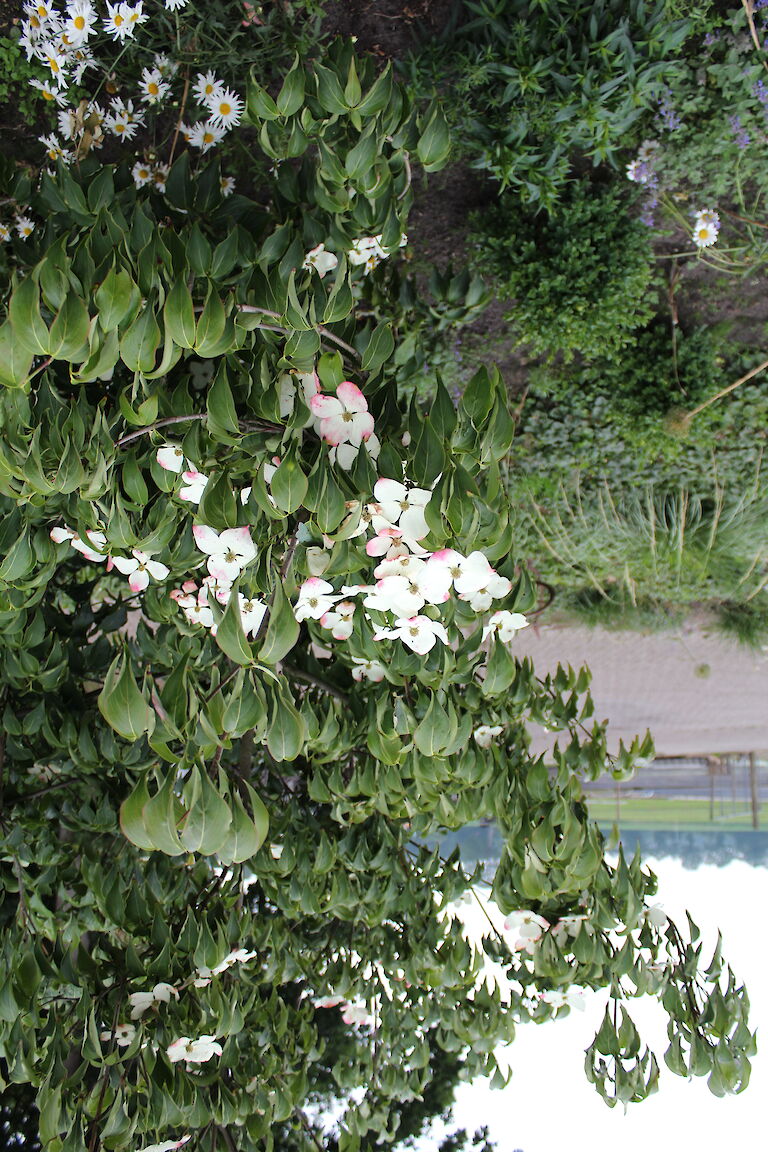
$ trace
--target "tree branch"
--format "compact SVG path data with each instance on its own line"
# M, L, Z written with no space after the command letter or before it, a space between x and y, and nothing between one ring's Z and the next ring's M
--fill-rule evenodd
M204 420L208 418L208 413L195 413L197 414L182 415L163 418L143 428L137 430L119 439L115 443L115 447L121 447L158 428L184 422L198 420Z

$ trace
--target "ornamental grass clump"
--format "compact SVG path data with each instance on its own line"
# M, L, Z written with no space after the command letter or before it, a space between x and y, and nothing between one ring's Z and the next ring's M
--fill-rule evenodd
M549 213L535 213L521 206L516 197L504 194L498 203L473 215L474 269L494 279L497 291L513 302L505 317L511 321L519 342L550 361L559 355L568 362L577 354L588 360L599 356L615 359L637 329L652 316L652 254L646 226L632 214L632 202L616 184L602 185L583 179L570 185L556 209Z

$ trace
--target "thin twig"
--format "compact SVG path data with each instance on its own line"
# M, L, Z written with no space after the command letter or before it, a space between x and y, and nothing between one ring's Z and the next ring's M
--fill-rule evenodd
M185 70L185 81L179 114L171 147L168 163L169 169L172 165L175 151L184 114L190 83L188 66Z
M359 361L361 357L357 350L323 326L317 326L316 331L329 340L335 343L342 348ZM254 313L268 316L279 321L283 318L279 313L263 308L251 305L239 304L236 309L242 313ZM282 327L277 331L289 331Z
M283 663L282 670L288 677L300 682L314 686L345 703L349 703L349 696L344 692L323 679L311 673L287 664Z
M712 404L755 376L768 367L768 360L765 360L736 381L689 412L684 414L682 418L686 423L690 421L696 415Z
M121 447L158 428L188 421L203 420L208 418L208 413L194 413L196 414L181 415L163 418L143 428L137 430L119 439L115 443L115 447Z

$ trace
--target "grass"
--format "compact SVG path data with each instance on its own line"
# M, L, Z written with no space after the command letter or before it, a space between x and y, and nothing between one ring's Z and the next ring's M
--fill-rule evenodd
M706 798L637 798L621 796L618 805L615 797L597 798L593 795L588 802L590 815L602 825L618 825L635 829L681 829L694 831L733 830L752 829L751 814L747 797L740 798L735 804L731 800L722 801L716 796L714 803L714 821L710 817L710 800ZM768 803L763 803L758 814L760 827L768 830Z

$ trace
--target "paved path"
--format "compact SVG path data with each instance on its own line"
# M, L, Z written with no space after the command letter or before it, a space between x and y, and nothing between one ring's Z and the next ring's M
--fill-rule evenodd
M558 663L590 666L596 720L609 719L609 750L615 750L621 737L626 740L650 727L659 756L705 755L709 753L768 752L768 655L751 651L692 622L671 633L639 634L554 624L527 628L516 636L513 649L516 656L530 655L538 672L554 671ZM549 747L553 738L543 731L535 735L535 751Z

